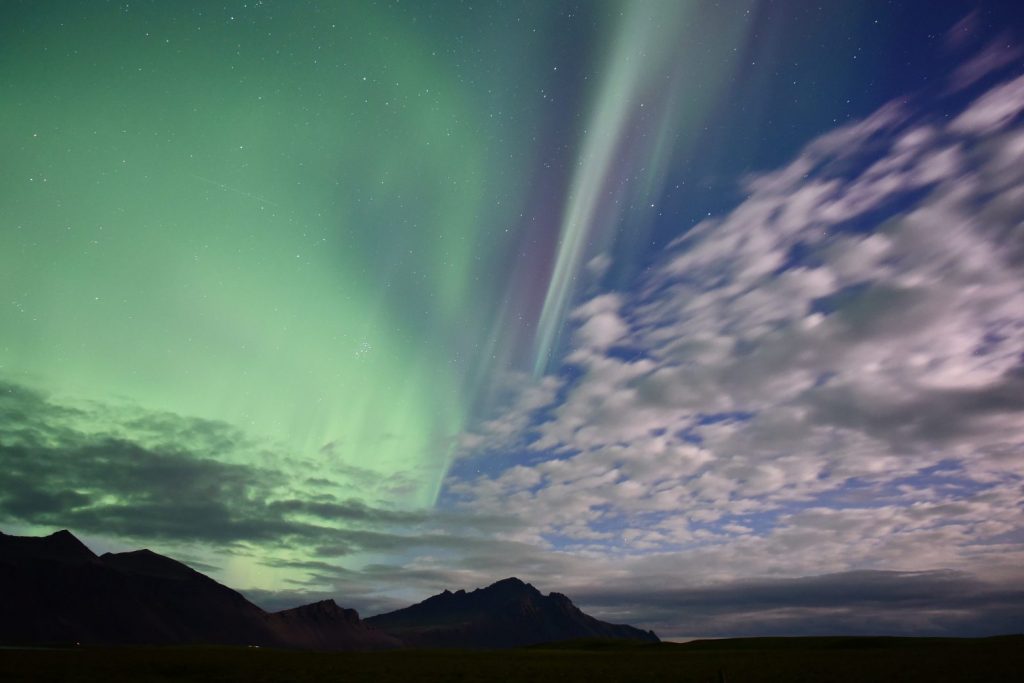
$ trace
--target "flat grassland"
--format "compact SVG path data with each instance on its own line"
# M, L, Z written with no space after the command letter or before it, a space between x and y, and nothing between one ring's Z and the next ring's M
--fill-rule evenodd
M911 638L755 638L638 645L593 641L502 651L409 650L378 653L324 653L217 647L82 647L62 649L0 649L0 682L69 681L116 681L275 682L404 683L415 681L454 683L480 681L586 683L671 681L675 683L832 682L898 681L902 683L958 681L1000 682L1024 680L1024 635L979 639Z

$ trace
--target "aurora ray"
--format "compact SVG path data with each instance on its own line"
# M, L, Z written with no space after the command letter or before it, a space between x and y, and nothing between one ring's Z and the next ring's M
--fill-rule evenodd
M600 87L590 112L560 226L556 257L536 332L534 376L542 375L551 364L568 308L581 289L582 265L610 248L623 231L626 243L616 251L630 253L646 238L652 212L629 210L631 204L654 209L660 193L665 170L672 157L684 151L697 132L717 94L730 77L739 46L743 45L749 25L730 20L700 3L658 0L625 5L604 67ZM716 37L710 53L697 60L698 48L705 49L702 34L711 27ZM755 3L745 2L730 8L730 12L748 11Z

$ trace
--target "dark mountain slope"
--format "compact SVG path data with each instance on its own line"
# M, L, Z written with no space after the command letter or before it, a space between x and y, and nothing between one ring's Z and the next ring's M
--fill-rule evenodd
M277 647L329 650L372 650L408 646L421 647L500 648L576 639L623 639L657 643L654 633L602 622L581 612L564 594L546 595L517 579L507 579L470 593L446 591L413 606L363 621L354 610L344 609L330 600L269 614L236 592L180 562L147 550L96 555L66 530L42 538L0 535L0 644L39 645L66 643L115 644L254 644Z
M606 623L583 613L564 595L555 592L545 596L533 586L515 578L509 578L470 593L445 591L407 608L369 618L366 622L399 638L411 646L432 647L504 648L583 638L606 638L658 642L656 634L627 626Z
M67 530L61 530L45 537L30 537L10 536L0 532L0 559L13 563L24 563L39 560L47 560L70 564L77 564L96 560L96 555Z
M180 563L147 550L97 557L67 531L62 531L41 539L0 535L0 601L5 607L0 624L0 640L7 642L37 643L60 642L106 643L220 643L241 644L270 642L272 637L262 610L234 591Z
M177 561L146 550L96 556L67 530L43 538L0 536L0 643L17 644L87 643L104 644L248 644L315 649L376 649L398 645L394 639L365 626L353 610L326 610L313 605L270 615L235 591Z
M365 624L355 610L341 608L331 599L269 614L269 623L279 641L283 644L295 647L321 649L377 650L401 647L402 643L397 638Z

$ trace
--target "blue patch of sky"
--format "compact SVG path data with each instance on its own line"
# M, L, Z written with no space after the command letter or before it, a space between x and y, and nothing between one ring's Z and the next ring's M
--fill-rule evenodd
M620 345L614 345L605 350L605 355L611 358L627 363L633 363L640 360L646 356L646 351L635 347Z
M450 466L446 480L452 481L477 479L482 476L496 478L511 468L517 466L531 467L547 462L567 460L577 455L580 451L572 450L555 452L550 450L535 450L524 448L506 449L478 453L458 459Z
M776 508L754 514L736 515L723 517L721 521L724 524L735 523L751 529L754 534L759 535L764 535L770 532L777 524L778 517L782 513L780 509Z
M837 377L838 373L834 371L826 371L819 374L814 383L814 387L817 388L825 385L833 379Z
M625 533L631 530L658 533L660 527L673 518L688 515L683 511L666 511L647 513L629 513L616 511L608 506L598 506L599 510L606 513L611 512L589 522L587 526L598 538L582 539L560 534L546 534L545 539L558 549L565 550L582 546L599 547L608 551L629 548L631 544L625 540ZM726 529L731 525L740 525L759 535L767 534L773 529L782 510L774 509L757 514L727 515L713 521L688 521L687 527L691 532L706 531L717 537L739 535L737 531ZM705 537L686 542L665 543L649 550L653 552L669 552L695 548L715 541L714 537ZM642 552L635 548L630 548L631 552Z
M953 500L967 498L992 488L993 484L970 479L956 461L946 460L930 467L924 468L913 474L887 481L878 481L868 477L847 479L837 488L822 493L806 503L796 506L795 510L807 507L827 507L831 509L878 508L894 505L906 505L907 499L913 497L913 491L929 489L939 495L938 500Z
M584 539L557 533L542 534L542 538L556 551L569 552L584 550L598 550L609 555L621 554L633 558L647 554L657 554L669 552L683 552L711 544L711 539L697 539L683 543L662 543L650 548L641 548L631 543L627 543L621 534L612 534L608 537Z
M801 268L817 268L825 264L825 260L823 257L823 251L820 245L814 244L801 240L792 245L788 251L783 263L773 274L777 276L789 270Z
M725 516L713 521L694 522L689 526L693 532L708 532L718 536L733 536L740 535L740 531L727 529L728 526L737 525L749 529L754 533L761 535L768 533L774 528L778 512L772 510L756 517L751 515L741 516Z
M810 304L810 313L820 313L824 315L828 315L833 313L847 305L865 293L874 284L870 281L864 281L848 285L825 296L812 300Z
M913 498L913 491L908 492L907 488L919 490L929 489L940 496L934 501L939 504L968 498L992 488L995 484L974 481L964 475L960 464L950 460L922 470L914 474L886 482L881 482L858 478L847 480L839 487L816 495L805 500L784 501L774 505L769 497L761 499L772 507L756 513L737 515L727 515L713 521L690 524L693 530L705 530L717 534L728 533L725 527L731 524L737 524L751 529L756 535L765 535L777 526L780 517L795 514L808 509L825 508L833 510L866 509L876 509L893 505L906 506L909 498ZM958 523L957 519L950 519L947 523Z
M706 425L722 423L743 422L748 422L754 418L757 413L746 411L727 411L729 412L707 413L702 413L698 414L696 421L698 425Z
M548 532L541 534L541 538L551 546L555 551L574 551L583 548L599 548L604 551L608 551L621 546L621 539L599 538L600 539L590 538L582 539L577 537L565 534Z
M690 521L688 527L693 532L705 531L718 536L730 536L739 533L726 528L732 525L739 525L760 536L768 535L779 523L781 517L810 509L825 508L834 510L855 509L875 509L892 505L906 506L914 491L928 489L939 496L934 501L939 504L968 498L991 488L994 484L970 480L956 460L945 460L908 476L884 482L863 478L848 479L837 488L800 500L774 502L771 495L755 498L765 503L765 509L754 513L726 515L712 521ZM630 529L653 530L670 518L687 514L682 510L639 514L619 511L606 505L596 508L605 514L587 524L590 529L605 538L584 540L553 535L547 539L556 547L565 548L596 545L610 549L626 546L622 533ZM677 550L704 544L715 539L703 539L690 544L659 545L658 551ZM955 518L936 524L959 523Z
M879 205L871 209L858 214L848 220L828 226L829 235L849 234L858 235L866 235L876 232L888 222L918 207L934 189L934 185L926 185L894 194Z
M695 428L691 426L677 432L676 435L679 439L686 443L697 445L703 444L704 440L702 436L697 432Z
M944 496L955 498L966 498L992 488L994 484L990 482L982 482L972 479L966 475L958 464L951 461L947 464L941 464L931 468L923 469L913 475L893 480L891 487L903 486L918 489L929 488Z
M542 424L554 420L557 409L564 404L573 389L585 375L586 371L582 367L562 362L553 375L561 382L552 401L532 411L529 417L529 426L526 431L525 436L526 443L533 441L539 436L538 429Z
M700 432L700 427L714 424L740 422L748 422L754 419L758 413L746 411L732 411L730 412L708 413L700 413L695 418L693 424L675 433L676 437L685 442L698 445L702 444L704 440Z
M1024 525L1003 533L983 538L977 538L972 541L972 545L985 545L1024 544Z
M1010 338L1012 334L1011 330L1015 331L1024 327L1024 319L1004 319L988 326L980 342L972 352L973 355L978 356L988 355L998 350L1003 343Z

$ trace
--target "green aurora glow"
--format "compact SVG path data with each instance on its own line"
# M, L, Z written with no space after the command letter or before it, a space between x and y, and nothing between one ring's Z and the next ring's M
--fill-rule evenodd
M77 427L88 433L146 440L124 424L129 414L173 415L223 423L244 433L252 446L216 452L219 462L268 467L288 479L278 490L283 498L311 497L310 476L334 487L327 495L392 509L424 509L435 504L460 433L488 406L509 373L541 373L558 350L559 331L581 286L585 261L610 247L624 213L601 196L602 188L633 175L642 178L614 203L644 202L657 191L669 156L696 127L730 61L712 70L679 70L688 49L672 27L685 25L692 41L711 25L687 3L606 4L594 7L585 20L547 2L474 13L451 2L438 8L318 3L235 3L225 8L196 3L112 5L56 3L12 17L0 37L0 136L3 213L0 229L0 377L44 391L57 405L104 407L83 412ZM566 186L539 187L537 172L553 159ZM716 49L728 55L744 30L722 25ZM643 220L634 218L626 246L644 240ZM572 44L563 42L566 22L574 22ZM579 137L564 138L567 121Z
M507 94L497 90L484 98L454 76L453 61L407 19L367 8L305 6L305 11L202 11L200 2L189 13L168 7L129 11L63 6L61 19L26 26L6 39L3 147L4 226L0 234L0 286L7 300L0 313L2 371L59 394L88 398L122 398L148 408L226 421L306 454L330 444L344 461L381 473L411 472L417 484L414 494L388 503L419 506L432 504L447 464L448 441L463 427L472 393L468 371L495 324L493 308L501 283L481 279L493 269L516 204L494 200L517 196L517 167L525 162L513 130L502 141L481 131Z

